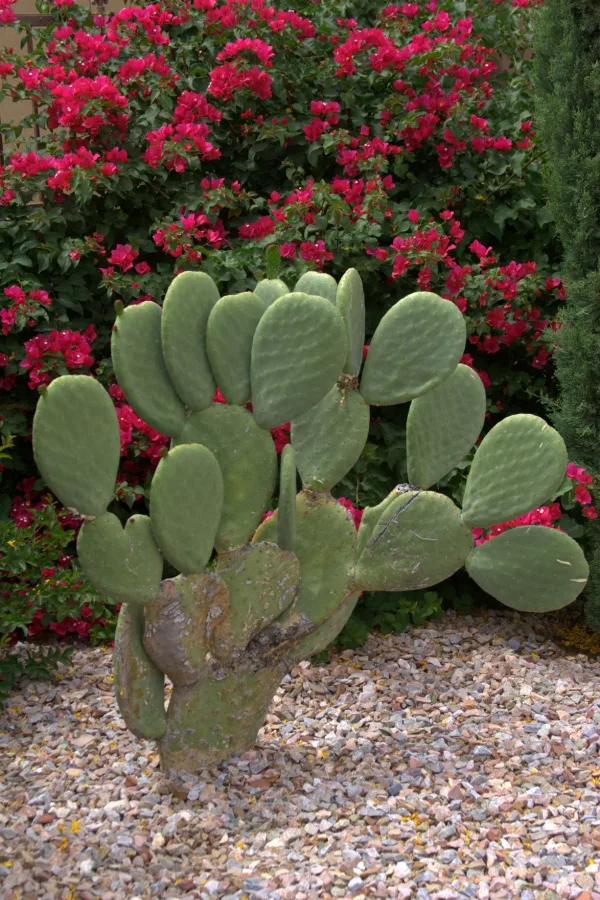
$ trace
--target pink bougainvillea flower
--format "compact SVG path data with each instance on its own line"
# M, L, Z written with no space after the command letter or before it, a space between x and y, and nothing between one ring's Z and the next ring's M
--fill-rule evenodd
M485 247L479 240L474 240L469 246L469 250L477 256L481 260L485 259L491 251L493 247Z
M120 267L123 272L126 272L133 268L134 262L139 253L133 249L130 245L117 244L108 259L108 262Z
M338 498L338 502L347 509L350 513L353 519L357 531L361 522L364 510L361 508L355 507L353 503L349 499L345 498Z

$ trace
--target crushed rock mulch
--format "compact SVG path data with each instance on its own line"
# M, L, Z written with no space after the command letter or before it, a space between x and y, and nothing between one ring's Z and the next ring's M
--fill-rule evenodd
M162 777L153 743L138 740L125 729L113 697L110 651L80 648L52 682L23 682L0 718L0 896L5 900L141 900L155 897L236 900L329 900L333 898L415 898L419 900L600 898L600 661L555 645L542 619L505 612L461 617L450 613L441 621L389 637L371 636L363 649L343 652L326 666L299 665L283 680L255 749L205 772L194 782L174 784Z

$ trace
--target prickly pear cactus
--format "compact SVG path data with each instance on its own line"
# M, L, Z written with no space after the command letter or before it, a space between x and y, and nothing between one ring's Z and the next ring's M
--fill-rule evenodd
M587 581L587 565L578 545L564 533L537 526L519 528L475 547L471 530L514 518L553 498L564 476L567 460L563 440L547 423L532 415L511 416L496 425L477 447L467 480L463 510L431 488L470 453L483 426L486 396L477 374L459 363L465 344L465 323L456 306L431 293L414 293L400 300L381 318L365 365L361 365L365 330L365 296L358 271L348 270L338 285L330 275L309 272L290 290L278 277L278 248L269 247L266 278L250 292L220 298L214 282L202 273L182 273L173 280L162 309L150 301L118 312L112 342L115 373L128 402L143 419L173 439L154 476L147 515L135 513L124 523L110 510L119 460L119 424L107 391L90 376L62 376L42 390L34 420L33 445L39 471L60 500L83 517L77 544L80 564L92 586L122 604L115 644L115 690L123 718L137 736L157 740L165 773L192 772L252 747L281 677L289 667L327 646L343 627L363 590L411 590L436 584L464 566L480 586L509 607L526 610L552 610L573 601ZM378 506L365 510L358 534L350 515L329 493L361 457L369 432L369 406L411 402L407 423L408 484L397 486ZM278 463L269 429L291 421L291 442ZM275 493L280 498L276 513L261 523ZM217 385L229 405L210 403ZM165 676L174 687L165 710ZM180 574L163 579L165 562Z

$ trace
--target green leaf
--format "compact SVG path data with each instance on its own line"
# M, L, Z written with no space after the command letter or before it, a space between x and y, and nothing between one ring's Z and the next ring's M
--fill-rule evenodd
M556 221L552 210L548 206L544 206L537 210L536 215L537 222L540 226L544 226L550 223Z
M11 257L11 263L14 265L19 265L25 267L31 267L33 264L31 258L25 254L21 253L18 253Z

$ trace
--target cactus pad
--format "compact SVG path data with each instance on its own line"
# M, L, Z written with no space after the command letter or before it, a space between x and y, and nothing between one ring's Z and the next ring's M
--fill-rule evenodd
M409 483L425 490L441 479L465 458L474 445L484 424L486 407L485 389L479 376L474 370L460 363L450 377L435 389L412 401L407 418L406 440Z
M253 293L265 303L265 306L269 306L280 297L290 292L286 284L280 278L272 279L267 278L258 282L253 289Z
M285 654L285 661L288 668L326 649L341 631L352 614L361 595L361 592L352 592L340 604L337 609L312 632L288 649Z
M296 510L297 472L294 448L289 444L284 447L281 455L280 472L280 481L278 507L277 544L283 550L293 551L294 547L296 530Z
M299 562L293 553L281 550L276 544L260 542L236 548L218 556L215 574L223 580L229 592L229 614L214 625L213 652L218 658L226 659L236 658L254 636L291 606L296 598L300 576Z
M201 572L211 556L223 505L223 478L215 456L204 446L197 444L184 444L173 449L159 462L153 479L150 502L150 516L154 537L165 558L184 575Z
M247 403L251 397L250 367L252 344L257 326L266 309L265 302L251 291L222 297L215 305L209 317L207 329L207 347L209 360L217 383L227 402L241 406Z
M251 413L240 407L218 403L201 412L191 414L187 419L181 435L173 441L174 446L192 443L202 444L213 453L220 467L223 478L224 490L223 510L215 539L215 546L218 552L248 541L260 522L263 514L268 507L275 488L277 476L277 456L271 434L258 427Z
M463 354L466 338L466 325L461 313L453 303L428 292L418 292L409 295L397 302L382 318L373 336L365 363L361 383L361 392L367 404L390 405L410 401L435 388L451 375Z
M149 517L142 515L131 516L123 529L119 519L111 513L106 513L92 521L85 522L79 532L77 540L78 557L85 575L95 589L109 596L116 602L130 602L145 603L154 598L160 587L163 569L163 558L156 545L152 532Z
M356 269L351 268L344 273L337 288L336 303L337 308L344 321L347 331L349 344L348 353L343 369L344 373L357 376L362 363L365 340L365 306L364 291L361 278Z
M409 491L401 494L385 508L359 558L357 570L357 586L364 590L404 591L424 588L434 585L447 578L463 566L473 543L470 530L461 522L460 511L447 496L428 492Z
M301 293L291 293L275 301L267 310L258 324L252 349L251 377L254 414L259 425L265 429L279 426L300 416L321 400L336 382L347 354L347 339L343 321L334 306L322 298Z
M114 686L117 703L127 726L137 737L144 739L159 739L165 734L166 724L164 704L164 676L155 667L149 659L143 647L142 638L144 623L143 608L137 605L124 604L120 611L115 635L114 658Z
M337 282L332 276L326 273L310 271L303 274L297 282L294 288L294 292L302 292L310 295L323 297L335 305L336 301L337 287Z
M45 481L63 504L85 516L102 516L113 497L120 457L120 443L118 419L111 399L100 383L87 376L61 376L53 381L39 399L33 421L33 448L36 464Z
M168 436L175 436L181 431L184 421L184 407L170 379L163 356L161 336L161 310L153 301L145 301L139 304L127 307L118 317L113 327L111 345L113 366L117 380L128 402L139 416L151 427Z
M336 385L322 400L306 413L292 422L291 439L296 455L297 466L305 489L318 491L328 491L346 475L361 455L368 437L370 418L369 408L358 391L353 388Z
M316 625L327 619L350 592L356 561L356 530L351 516L341 504L326 494L304 491L296 497L296 537L294 545L294 553L300 564L301 581L297 600L293 607L280 618L283 625L295 619ZM276 539L278 523L278 513L262 523L253 539L253 543L260 541L272 541Z
M475 454L467 480L463 502L463 520L471 527L485 527L504 522L526 513L551 500L564 479L567 463L567 452L562 437L541 418L528 414L517 414L506 418L494 426L482 441Z
M580 546L568 535L552 528L535 525L515 527L475 547L468 556L466 566L468 573L481 588L505 605L517 610L529 612L547 612L561 608L574 601L584 588L588 577L588 566Z
M209 363L206 346L206 332L209 315L219 296L218 290L213 280L206 273L185 271L176 276L168 289L164 300L161 325L162 350L166 367L174 387L182 401L190 410L199 411L209 406L215 393L216 385Z
M143 641L146 652L156 667L167 675L175 686L192 684L208 674L207 655L212 648L215 627L229 615L229 595L226 585L213 571L190 576L178 576L163 582L154 602L144 608L145 626Z
M360 558L361 554L372 535L376 526L384 511L389 505L395 501L399 494L405 493L409 486L407 485L397 485L382 502L373 507L368 507L364 509L357 535L357 557Z

